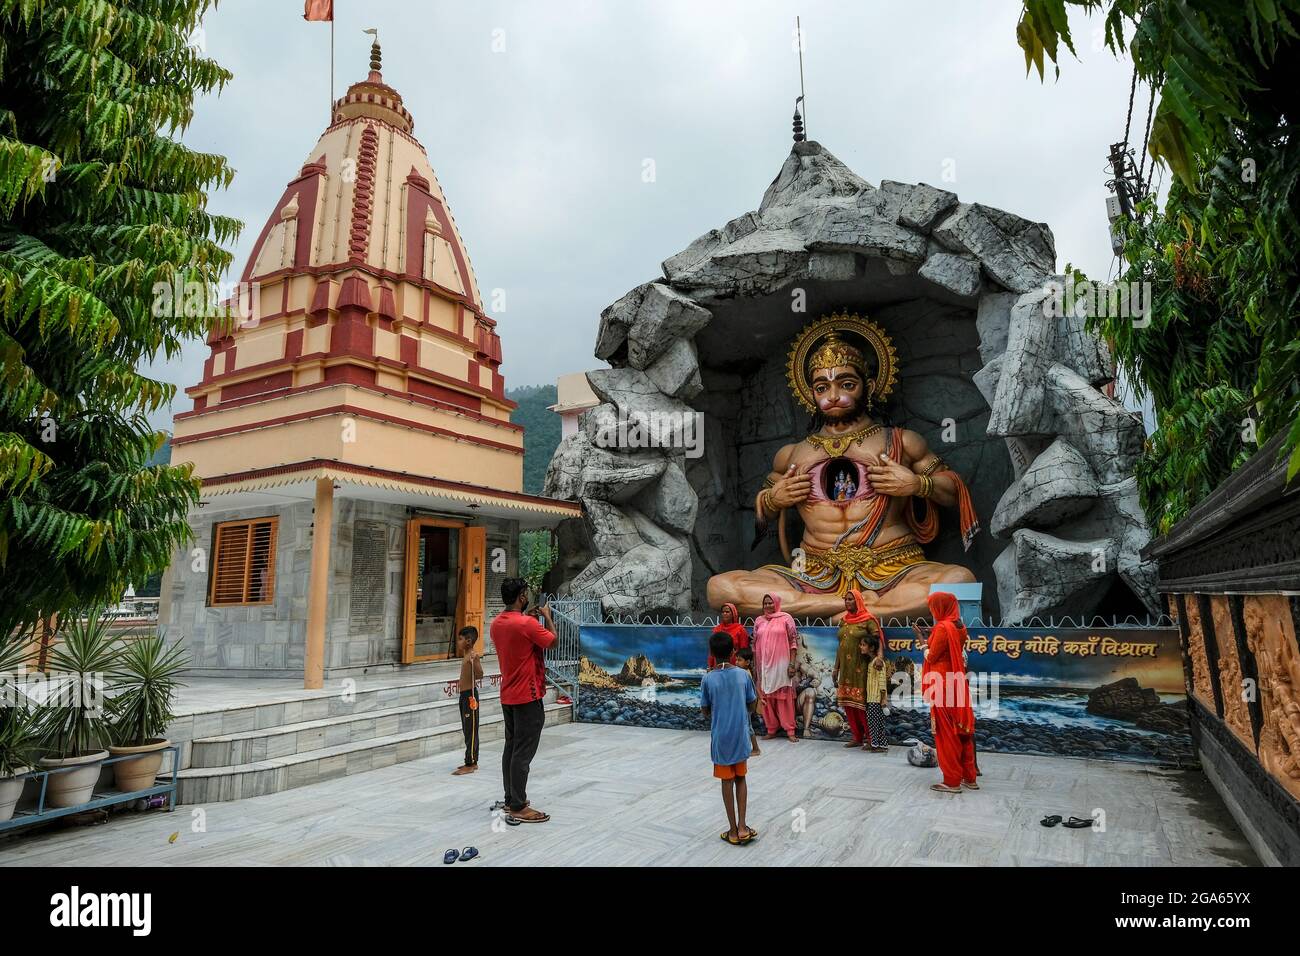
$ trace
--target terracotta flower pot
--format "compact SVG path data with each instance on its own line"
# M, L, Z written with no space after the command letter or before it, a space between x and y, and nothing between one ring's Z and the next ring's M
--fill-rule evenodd
M0 822L5 822L12 818L16 805L22 794L27 779L17 775L0 779ZM24 769L19 771L20 774L27 771Z
M37 763L43 769L55 769L69 767L78 768L65 772L49 774L46 788L46 806L64 808L77 806L90 801L99 776L102 762L108 757L107 751L97 750L66 758L45 757Z
M165 748L171 745L168 739L152 739L145 744L133 746L110 746L109 751L113 757L136 755L142 755L134 759L120 761L112 765L114 770L115 787L119 792L128 793L146 789L153 787L161 765Z

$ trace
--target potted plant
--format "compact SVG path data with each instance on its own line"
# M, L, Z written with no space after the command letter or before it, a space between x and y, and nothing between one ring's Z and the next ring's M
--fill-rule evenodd
M48 697L40 708L39 727L41 739L48 753L38 763L44 769L75 768L49 775L46 787L46 804L53 807L72 807L88 802L91 798L104 760L109 757L105 745L109 739L111 728L106 696L116 672L120 653L108 619L102 616L99 608L91 608L84 618L72 613L60 620L58 645L49 653Z
M24 789L27 773L35 761L39 740L34 711L22 706L5 707L0 717L0 823L10 820Z
M26 782L24 776L35 762L39 743L34 711L13 676L24 667L33 652L33 631L25 628L6 636L0 634L0 823L11 819Z
M161 766L164 751L171 743L164 735L173 717L171 709L179 683L178 676L189 665L180 643L168 646L162 634L138 638L127 646L121 655L119 675L111 705L115 745L108 747L113 757L140 755L114 764L116 788L122 792L132 792L152 787Z

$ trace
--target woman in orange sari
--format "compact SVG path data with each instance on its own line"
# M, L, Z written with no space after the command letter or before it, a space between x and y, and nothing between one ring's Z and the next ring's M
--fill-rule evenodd
M971 704L963 652L967 633L960 620L956 596L946 592L933 592L926 598L935 622L929 636L922 676L922 696L930 707L932 732L943 782L932 785L931 790L954 793L962 789L979 790L974 752L974 716Z

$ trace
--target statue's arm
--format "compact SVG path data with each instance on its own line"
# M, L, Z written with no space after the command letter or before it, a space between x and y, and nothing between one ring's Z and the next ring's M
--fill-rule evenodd
M904 430L902 438L903 450L907 465L915 475L929 477L933 483L929 498L937 504L944 507L953 507L957 502L957 488L950 472L946 470L941 460L929 449L928 444L922 436L914 431Z
M757 514L760 520L773 518L781 511L807 500L811 490L811 479L805 474L797 474L792 460L797 444L783 446L774 458L773 469L758 492L755 501Z

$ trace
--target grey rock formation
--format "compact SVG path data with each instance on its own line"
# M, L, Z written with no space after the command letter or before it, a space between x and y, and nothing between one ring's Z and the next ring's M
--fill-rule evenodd
M909 191L907 197L901 205L897 219L898 223L914 230L927 233L939 218L957 204L958 200L956 194L923 184L906 187Z
M696 523L698 499L695 491L688 481L681 465L676 461L668 460L660 479L646 497L644 512L656 524L674 532L689 535Z
M920 275L959 296L966 297L976 296L980 288L980 263L975 257L933 250L920 268Z
M596 350L597 358L610 359L627 343L627 363L637 369L644 369L658 358L677 339L691 337L708 323L709 313L681 294L660 282L649 282L632 290L602 312Z
M701 379L696 347L690 338L676 338L656 361L644 370L648 379L665 395L688 401L698 395L703 387Z
M967 564L982 580L997 579L997 595L986 595L986 609L1010 620L1051 613L1089 614L1121 582L1154 610L1154 571L1138 555L1149 536L1131 475L1143 438L1140 422L1100 390L1113 374L1106 347L1086 330L1086 317L1061 310L1053 240L1047 227L925 184L868 183L814 141L796 144L756 208L705 234L662 263L663 278L640 284L603 311L594 352L613 367L587 373L601 404L581 416L579 433L561 443L548 472L545 493L582 502L585 518L567 527L566 538L587 563L556 586L600 598L607 613L702 609L704 583L714 573L782 559L772 535L751 552L752 500L780 447L802 438L807 418L789 396L784 379L785 352L805 323L837 309L866 312L891 334L899 353L901 375L890 412L897 424L917 431L965 478L992 534L981 535L967 554L956 541L951 517L927 552L936 560Z
M959 203L953 213L945 218L933 231L934 238L940 243L955 251L968 253L979 259L990 276L1008 290L1023 293L1039 288L1054 271L1055 253L1053 241L1046 227L980 204Z
M1005 352L1007 348L1010 325L1010 312L1018 297L1016 293L998 292L985 295L980 299L977 314L976 323L980 341L979 352L981 360L986 363Z
M1057 438L1004 493L991 519L990 530L995 536L1004 537L1021 528L1049 529L1090 510L1098 496L1098 484L1085 457L1065 440Z
M1107 484L1120 481L1132 474L1143 447L1145 436L1140 418L1092 386L1072 370L1055 363L1048 370L1045 379L1048 397L1047 407L1051 414L1054 432L1068 439L1082 452L1100 481Z
M1022 528L1013 534L1012 543L996 562L999 592L1005 621L1026 621L1033 617L1045 617L1069 614L1076 617L1095 612L1106 592L1116 565L1119 547L1113 539L1105 538L1088 541L1073 541Z

